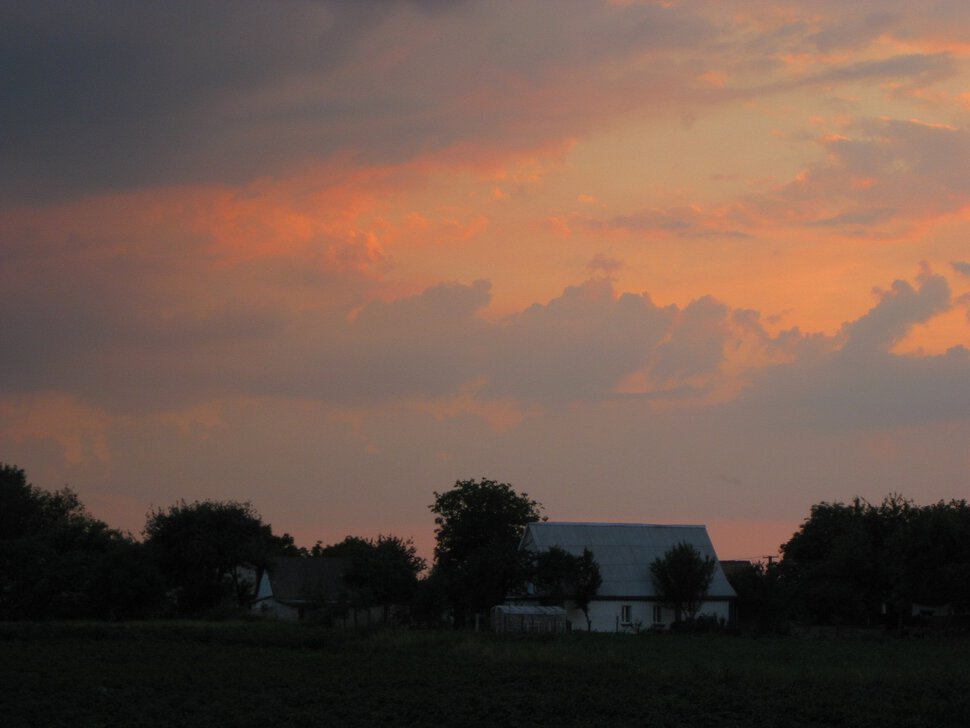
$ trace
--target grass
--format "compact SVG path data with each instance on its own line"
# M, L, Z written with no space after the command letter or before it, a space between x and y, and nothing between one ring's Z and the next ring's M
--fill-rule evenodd
M156 622L120 625L72 623L0 624L0 721L5 726L169 726L518 725L595 726L607 724L649 726L970 726L970 643L964 640L758 639L717 635L572 635L561 637L506 637L471 633L379 631L360 635L294 624Z

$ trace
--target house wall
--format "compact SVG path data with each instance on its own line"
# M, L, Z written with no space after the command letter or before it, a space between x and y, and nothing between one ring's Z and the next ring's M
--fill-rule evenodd
M253 614L276 619L297 621L300 617L298 608L277 602L274 598L267 598L253 604L252 609Z
M631 599L629 600L600 600L591 602L589 612L592 630L600 632L634 632L646 630L654 626L654 607L657 602ZM728 622L730 614L728 601L711 601L703 604L697 615L710 615ZM571 601L567 606L567 616L573 630L586 630L587 622L583 613ZM667 629L674 621L674 609L661 607L662 626ZM630 607L630 620L626 623L622 618L624 604Z

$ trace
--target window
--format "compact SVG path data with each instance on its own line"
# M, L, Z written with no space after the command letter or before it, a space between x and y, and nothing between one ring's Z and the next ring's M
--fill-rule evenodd
M653 605L653 624L663 624L663 611L661 605Z
M631 605L621 605L621 623L626 624L632 623L632 609Z

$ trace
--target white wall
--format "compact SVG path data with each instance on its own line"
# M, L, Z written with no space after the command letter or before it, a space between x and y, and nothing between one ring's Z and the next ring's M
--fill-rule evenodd
M299 612L297 608L279 603L274 598L270 598L259 601L253 604L251 608L252 613L258 616L262 616L285 620L299 620Z
M653 614L654 602L630 600L626 601L593 601L589 610L593 631L606 632L634 632L649 629L654 625ZM725 601L704 602L697 616L710 615L727 622L729 616L729 603ZM567 614L573 630L586 630L587 624L584 614L570 602L567 606ZM674 610L662 607L662 617L664 628L669 627L674 620ZM621 619L623 605L630 605L630 623L624 623Z

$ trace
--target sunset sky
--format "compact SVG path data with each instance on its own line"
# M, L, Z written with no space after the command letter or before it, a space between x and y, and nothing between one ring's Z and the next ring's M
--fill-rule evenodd
M251 501L266 521L304 545L382 533L414 538L424 556L431 554L433 492L482 476L510 483L541 502L551 520L707 524L721 558L756 558L775 553L817 502L900 493L922 503L970 496L970 4L964 0L607 2L591 0L180 2L0 2L0 460L18 465L39 488L73 487L95 516L139 536L148 509L204 498Z

